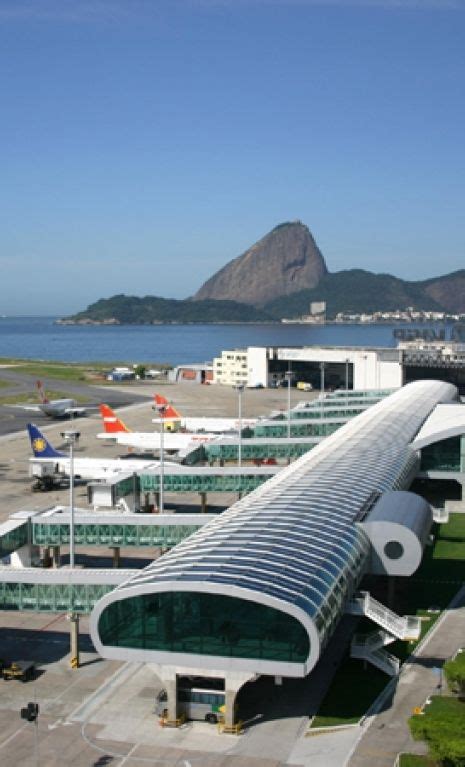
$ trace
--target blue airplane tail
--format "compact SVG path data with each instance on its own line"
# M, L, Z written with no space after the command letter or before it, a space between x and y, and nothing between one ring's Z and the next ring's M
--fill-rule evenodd
M50 443L35 424L28 423L27 428L34 456L40 458L50 458L63 457L64 454L56 450Z

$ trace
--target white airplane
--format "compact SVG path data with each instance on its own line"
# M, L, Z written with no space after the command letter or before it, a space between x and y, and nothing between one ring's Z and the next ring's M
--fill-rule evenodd
M102 404L100 410L104 425L104 432L97 435L98 439L110 440L120 445L145 451L156 451L161 449L161 435L159 431L149 432L133 432L126 425L114 412L108 405ZM182 457L200 444L217 438L217 433L204 433L200 434L166 431L166 428L173 427L173 412L163 414L164 427L163 440L164 451L175 452Z
M33 405L24 405L18 404L8 406L32 412L41 413L54 418L63 418L67 416L71 416L84 415L86 412L86 408L78 405L74 399L64 399L49 400L45 393L42 382L38 380L36 383L40 399L40 403Z
M160 465L159 461L135 459L110 459L73 457L73 473L75 478L88 481L106 478L120 472L138 472L142 470L158 469ZM34 456L30 461L32 476L44 476L41 468L42 464L52 465L54 474L60 474L64 476L70 476L70 456L60 452L55 449L35 424L29 423L27 427ZM164 466L178 465L169 462L164 462Z
M248 427L253 427L257 422L258 418L242 418L240 424L238 418L198 417L183 417L168 401L163 395L155 394L154 396L156 409L165 408L164 418L171 418L178 423L180 428L184 429L188 432L212 432L216 434L223 434L229 432L238 432L241 424L243 430ZM154 422L159 422L155 418Z

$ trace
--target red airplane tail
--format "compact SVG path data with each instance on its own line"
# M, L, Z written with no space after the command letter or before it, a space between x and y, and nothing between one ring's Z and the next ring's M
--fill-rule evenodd
M175 419L179 420L181 417L180 413L173 407L163 395L155 394L154 397L156 407L163 406L166 408L163 414L163 420L170 421L171 419Z
M37 390L38 388L39 397L42 403L45 404L49 403L49 400L46 395L45 392L42 381L38 380L36 382Z
M131 430L125 425L123 421L118 418L114 412L109 406L105 404L100 404L100 411L103 421L104 427L104 431L107 433L130 432Z

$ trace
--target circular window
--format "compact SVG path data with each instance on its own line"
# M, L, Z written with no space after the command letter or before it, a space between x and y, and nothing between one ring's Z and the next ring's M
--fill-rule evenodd
M399 559L404 554L404 548L400 542L396 541L390 541L384 545L384 552L386 556L390 559L395 560Z

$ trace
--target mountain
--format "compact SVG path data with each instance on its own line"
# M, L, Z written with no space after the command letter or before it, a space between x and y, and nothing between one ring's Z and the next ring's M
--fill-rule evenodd
M380 311L393 311L411 306L419 309L445 311L444 303L435 299L425 290L424 283L405 281L388 274L376 274L358 269L354 269L326 274L315 289L299 291L290 296L283 296L265 304L263 308L272 316L294 318L308 313L310 301L327 301L327 317L333 317L339 312L358 313ZM433 288L437 281L431 281ZM447 277L441 278L446 283Z
M425 292L439 304L449 312L454 313L461 313L465 312L465 270L460 270L444 276L424 281L418 284L422 285Z
M209 299L239 301L250 305L261 306L279 297L289 295L301 290L314 288L327 272L325 261L307 226L299 222L288 222L279 225L240 256L231 261L209 279L204 284L193 297L193 301Z
M443 311L450 313L465 313L465 270L422 281L405 281L389 274L377 274L357 268L328 274L324 259L308 228L300 222L287 222L276 227L242 255L227 264L207 281L192 298L183 301L152 296L139 297L119 295L97 301L82 312L61 321L68 323L105 323L128 324L251 322L273 321L308 314L310 301L326 301L328 318L334 317L338 312L357 313L368 313L376 311L394 311L411 306L417 309Z
M263 310L232 301L219 301L209 300L194 302L187 300L168 299L151 296L142 297L128 296L120 294L107 299L101 299L90 305L86 310L60 321L66 323L148 324L171 323L183 324L188 323L254 322L268 321L272 318Z

